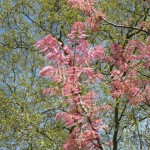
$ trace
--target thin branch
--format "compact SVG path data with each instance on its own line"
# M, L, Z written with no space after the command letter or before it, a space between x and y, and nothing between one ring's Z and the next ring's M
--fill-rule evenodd
M101 19L103 20L107 23L115 27L124 28L133 29L144 32L148 34L150 34L150 32L142 29L142 28L135 27L131 26L119 25L116 24L109 21L104 18Z
M32 19L31 19L29 15L28 15L24 12L22 12L29 20L38 26L45 32L47 32L47 29L43 28L43 26L42 26L36 22Z
M120 121L123 116L127 106L128 100L125 105L121 114L118 120Z

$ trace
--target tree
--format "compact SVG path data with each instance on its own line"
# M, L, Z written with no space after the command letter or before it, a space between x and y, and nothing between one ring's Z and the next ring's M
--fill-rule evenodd
M64 46L60 43L54 38L49 35L45 37L45 39L37 42L37 48L41 48L40 52L44 52L47 57L51 60L55 60L55 65L46 67L41 71L41 76L49 76L52 80L58 84L58 87L53 90L52 94L58 93L62 93L62 97L70 98L65 101L71 102L66 112L58 114L58 118L62 118L68 127L71 127L71 133L70 138L64 146L65 149L79 149L83 148L88 149L103 149L103 142L99 138L97 129L104 128L101 126L101 122L97 117L98 110L100 111L99 107L95 108L91 102L93 98L86 97L86 95L82 93L82 89L86 93L86 89L82 84L82 77L84 72L86 76L85 82L92 83L86 79L90 78L95 78L94 73L90 67L92 58L97 63L98 60L102 64L108 66L109 70L107 70L106 79L108 78L111 89L110 93L116 101L114 108L114 120L113 143L113 149L116 150L118 147L118 142L121 138L122 135L118 138L120 123L123 120L127 105L128 102L133 105L136 105L142 102L148 106L149 106L149 95L148 97L149 89L149 81L143 82L143 78L150 78L146 73L142 73L143 69L149 69L149 38L145 44L136 39L127 42L128 38L140 32L148 34L150 33L147 28L131 26L132 25L119 25L112 23L106 19L103 14L100 10L94 8L94 1L75 1L69 0L68 3L75 9L79 8L81 10L88 16L85 23L85 27L90 27L92 31L96 31L98 27L98 22L102 20L113 26L120 28L125 28L135 30L139 32L132 34L131 33L129 37L129 31L127 38L122 44L122 46L114 43L111 47L112 54L107 55L106 56L101 46L94 47L91 52L89 45L85 39L86 35L83 30L83 24L79 22L75 23L72 28L69 38L68 42L73 46L70 47ZM133 108L134 119L140 141L139 148L141 149L145 146L143 146L137 122L137 117L136 118L134 109ZM119 106L121 105L121 101L127 101L119 116ZM51 89L46 89L46 93L51 92ZM87 127L86 129L82 128L82 125ZM62 91L58 89L62 87ZM84 70L89 70L85 73ZM104 145L108 145L105 142ZM86 101L90 101L89 103Z
M73 22L78 21L83 21L85 15L82 11L72 10L70 6L65 3L68 1L58 0L54 1L44 0L35 0L37 1L22 0L8 1L0 0L1 9L0 7L1 28L0 33L0 49L1 63L0 67L1 71L0 77L1 83L0 104L1 118L0 123L1 127L0 132L0 145L1 149L5 148L10 149L16 149L19 147L22 149L61 149L62 145L61 145L67 138L68 130L60 122L56 125L55 115L57 112L64 109L65 105L61 100L59 101L54 96L48 97L42 95L42 90L52 84L46 79L39 78L39 71L41 67L46 65L46 63L42 57L38 54L33 45L37 39L40 39L49 33L57 38L60 42L65 40ZM124 112L120 121L119 120L118 136L118 143L119 149L124 149L123 144L129 149L132 149L132 145L138 149L139 143L142 143L142 148L147 149L150 140L148 138L148 123L147 119L149 114L149 110L146 104L142 103L135 108L128 104L125 101L119 100L119 107L115 107L118 109L119 115ZM139 1L135 0L123 2L124 1L102 1L95 6L101 7L108 21L117 24L135 26L144 24L144 28L149 28L148 21L148 16L149 10L147 1ZM122 45L127 41L136 37L144 42L148 34L131 28L117 27L107 22L101 21L97 32L91 32L87 30L89 36L87 38L90 43L103 45L108 55L112 52L108 46L115 42ZM110 87L108 85L110 78L108 77L108 81L103 82L95 87L103 96L97 104L98 106L102 103L111 104L114 108L116 104L110 96ZM104 123L109 122L107 134L102 137L107 139L103 141L111 141L114 133L114 114L116 113L106 111L100 116L106 116L103 120ZM109 67L97 61L95 70L99 70L104 74L109 73ZM145 70L141 70L144 74L148 75L149 72ZM141 75L143 79L147 80L147 78ZM128 15L130 18L126 23L124 20L128 20ZM104 89L103 91L99 89Z

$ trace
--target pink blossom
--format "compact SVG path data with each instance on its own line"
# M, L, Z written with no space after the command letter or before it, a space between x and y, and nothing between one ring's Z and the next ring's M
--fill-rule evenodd
M40 75L44 77L47 76L52 76L55 71L55 68L52 66L46 66L48 67L44 67L40 72Z

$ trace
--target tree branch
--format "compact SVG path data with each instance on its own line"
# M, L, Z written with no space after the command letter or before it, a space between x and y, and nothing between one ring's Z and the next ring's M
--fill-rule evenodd
M107 23L115 27L124 28L133 29L144 32L148 34L150 34L150 32L142 29L142 28L135 27L131 26L119 25L116 24L109 21L104 18L101 19L103 20Z

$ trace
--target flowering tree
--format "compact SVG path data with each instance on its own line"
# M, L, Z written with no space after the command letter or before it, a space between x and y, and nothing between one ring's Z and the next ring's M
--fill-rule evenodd
M48 34L44 39L37 41L36 48L40 49L40 52L44 53L52 65L44 68L40 71L40 75L44 77L48 76L56 86L48 88L43 91L43 94L57 95L65 100L67 107L64 112L60 112L56 115L56 119L62 119L65 124L70 130L70 136L64 145L64 149L68 150L85 149L89 150L92 149L105 149L105 146L112 146L110 141L103 143L100 134L101 130L107 130L107 128L99 117L99 113L105 110L114 109L109 105L103 105L99 106L95 104L99 98L98 94L90 87L97 82L101 83L101 80L105 80L105 76L110 76L111 95L116 101L115 111L117 111L117 106L119 103L119 99L124 98L132 105L137 105L142 102L150 105L149 99L150 88L148 80L139 79L141 74L146 78L150 77L142 72L142 70L150 69L150 38L147 38L147 42L141 42L135 38L121 46L119 44L113 43L110 47L112 53L108 55L102 46L98 45L92 47L86 39L88 35L86 35L86 29L89 28L91 32L96 32L99 27L99 24L103 21L118 27L133 28L138 31L141 31L149 34L148 30L142 27L141 28L129 26L116 25L108 21L102 11L95 7L95 0L68 0L68 4L72 6L73 9L79 9L84 12L87 17L86 18L85 22L75 22L72 27L70 34L68 34L68 41L63 43L60 42L55 38ZM98 72L95 68L97 62L102 62L110 67L107 71L107 75L98 70ZM115 130L113 138L113 150L117 149L117 130ZM115 118L116 122L115 126L117 127L120 116Z

